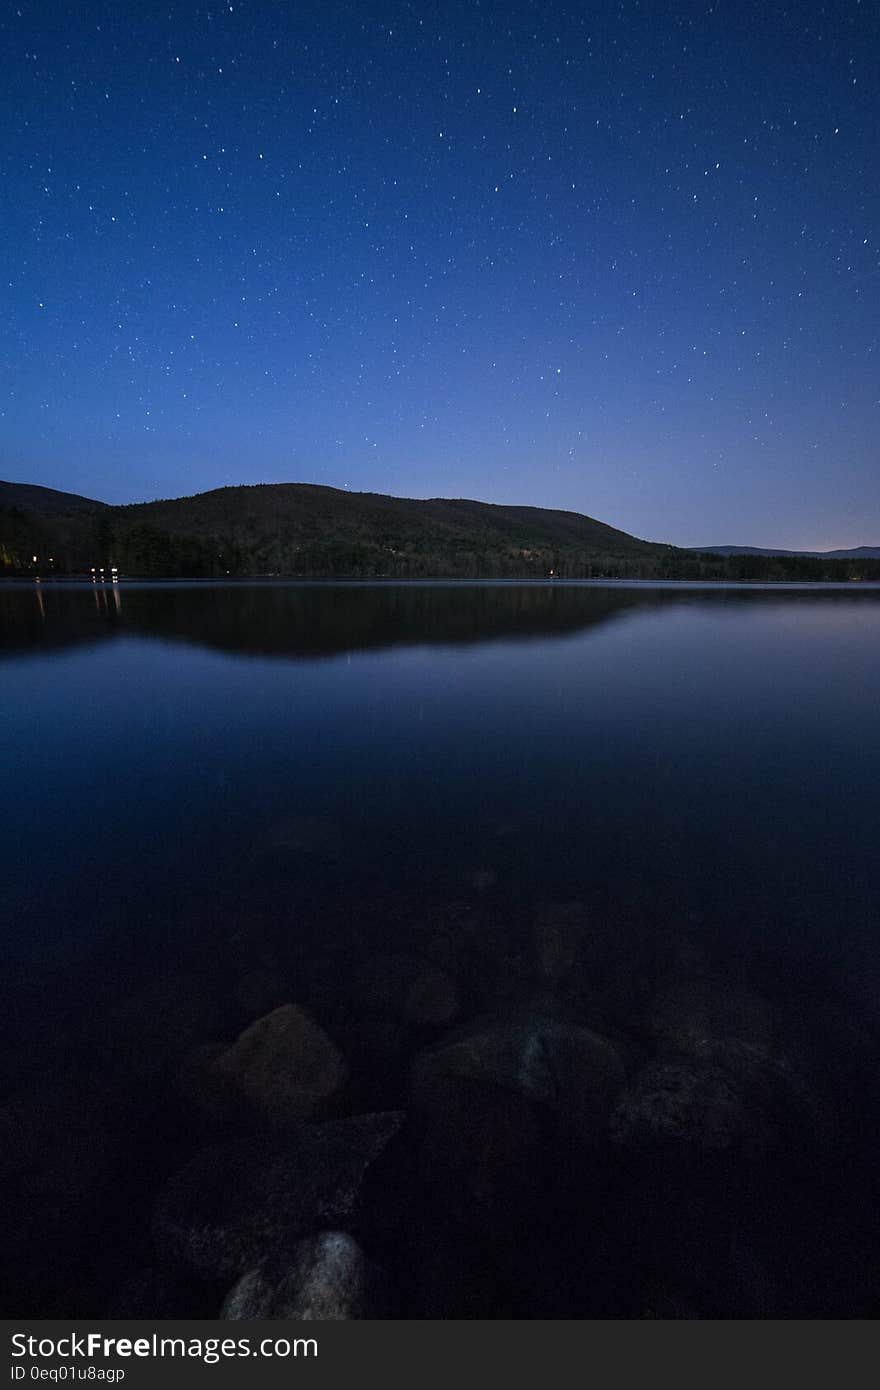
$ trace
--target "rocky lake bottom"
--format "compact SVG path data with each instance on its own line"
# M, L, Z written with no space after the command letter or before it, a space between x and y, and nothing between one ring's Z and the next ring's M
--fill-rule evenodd
M189 923L190 944L167 974L134 948L125 974L143 985L120 997L106 964L96 959L88 976L89 1007L70 1020L48 1015L65 1045L29 1036L3 1107L5 1192L15 1192L5 1265L17 1306L46 1315L144 1317L768 1317L868 1315L876 1303L876 1036L863 1000L841 997L829 1007L820 979L791 980L783 994L768 992L777 961L742 963L702 947L700 923L676 922L659 931L656 904L546 904L530 915L498 900L429 901L388 895L376 885L370 897L325 889L302 911L266 920L253 909ZM213 951L207 967L198 942L209 928ZM360 957L351 955L351 923L358 926Z

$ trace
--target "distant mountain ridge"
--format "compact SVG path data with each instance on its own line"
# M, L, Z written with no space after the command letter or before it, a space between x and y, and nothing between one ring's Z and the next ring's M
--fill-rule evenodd
M565 510L495 504L466 499L409 499L301 483L225 487L189 497L118 506L30 484L0 481L0 575L76 575L114 568L127 577L207 578L259 576L383 578L577 578L721 580L880 580L880 551L868 547L823 556L740 547L688 549L640 539L587 515Z
M47 516L83 513L105 508L109 505L95 500L37 485L0 481L0 508L16 508Z
M730 556L747 555L769 557L809 557L823 559L880 559L880 547L862 546L856 548L825 551L792 550L743 546L722 545L712 546L688 547L693 553L712 554L726 557Z

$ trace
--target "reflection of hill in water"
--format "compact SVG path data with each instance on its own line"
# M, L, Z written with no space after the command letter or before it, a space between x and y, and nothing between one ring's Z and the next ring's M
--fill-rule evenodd
M316 658L348 652L419 644L461 644L570 635L643 609L696 603L728 606L751 602L853 601L861 596L849 590L749 590L634 587L618 588L557 584L466 585L246 584L190 586L68 586L48 584L0 590L0 650L7 655L69 647L125 635L188 643L239 655Z
M159 610L140 610L140 593L131 606L138 627L147 627L156 636L182 640L241 654L269 656L322 657L353 651L423 644L468 644L501 639L522 639L573 633L638 606L636 596L605 591L564 590L552 587L405 586L337 587L310 586L297 588L204 590L197 593L171 591Z

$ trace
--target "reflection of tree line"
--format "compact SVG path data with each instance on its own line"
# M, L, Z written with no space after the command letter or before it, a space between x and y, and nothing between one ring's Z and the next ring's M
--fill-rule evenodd
M0 585L0 655L49 647L64 648L111 638L119 632L123 613L123 597L118 585L96 585L75 589L49 583L34 583L26 588L10 588Z
M689 603L731 606L768 600L767 592L718 590L684 591L569 587L553 583L534 585L329 585L241 584L164 588L106 585L72 588L44 583L31 589L0 590L0 650L17 651L98 641L126 632L242 654L306 657L415 644L462 644L504 639L524 639L569 635L643 610ZM808 591L774 593L774 602L852 602L860 591Z
M475 587L382 585L356 587L315 585L298 588L247 586L196 591L166 590L159 609L139 610L144 593L130 595L128 610L135 624L145 623L153 634L242 653L305 656L331 655L351 650L419 644L472 643L502 638L522 638L570 634L607 620L650 601L644 594L559 589L552 586Z

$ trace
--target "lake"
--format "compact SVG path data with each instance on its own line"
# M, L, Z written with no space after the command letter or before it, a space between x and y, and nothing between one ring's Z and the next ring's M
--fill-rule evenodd
M880 981L880 586L711 586L583 583L265 583L15 584L0 586L0 869L5 992L0 1171L13 1216L1 1256L10 1308L23 1316L218 1316L239 1275L263 1263L269 1289L315 1232L344 1229L354 1240L340 1247L365 1315L419 1317L845 1317L878 1313Z

